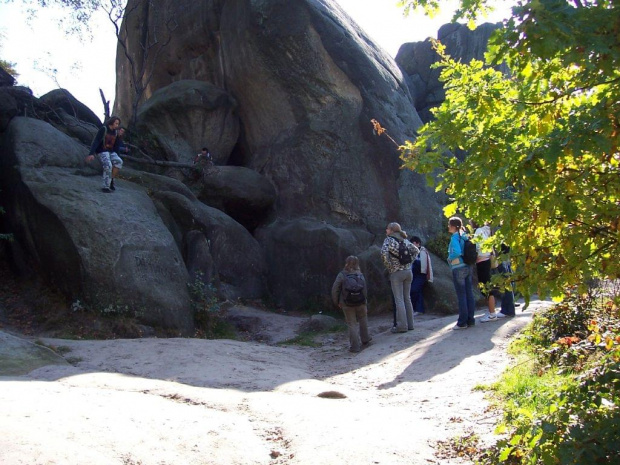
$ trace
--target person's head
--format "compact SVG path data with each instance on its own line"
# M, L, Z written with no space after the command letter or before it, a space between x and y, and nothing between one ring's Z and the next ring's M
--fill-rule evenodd
M358 257L354 256L348 256L345 261L345 264L344 269L347 271L358 271L360 270Z
M475 220L471 219L470 218L469 223L474 230L479 228L480 226Z
M111 116L107 121L106 124L109 128L114 130L119 128L120 126L121 121L119 117L115 116Z
M420 247L422 244L421 238L417 236L413 236L411 239L411 242L418 247Z
M451 217L448 221L448 230L452 233L462 230L463 226L462 220L460 218L455 216L456 217Z
M118 135L122 137L125 133L126 129L124 127L120 127L118 131Z
M203 154L204 154L208 153L208 149L207 147L203 147L201 150Z
M401 237L406 239L407 235L405 231L403 231L399 223L394 222L387 224L386 231L386 235L395 234L399 234Z

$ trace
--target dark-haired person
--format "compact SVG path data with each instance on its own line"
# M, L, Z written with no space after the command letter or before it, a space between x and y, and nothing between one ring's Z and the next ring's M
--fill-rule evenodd
M367 288L364 277L360 269L358 256L350 256L346 258L343 270L338 274L332 287L331 294L333 303L343 311L348 328L350 344L350 352L356 353L361 351L362 347L368 345L371 340L368 329L367 312L366 299L367 301ZM360 282L363 282L362 294L363 302L350 304L345 301L346 297L344 288L347 275L355 275L354 277L361 278Z
M456 325L452 328L455 330L465 329L469 326L475 326L475 303L472 284L472 267L466 264L463 260L463 246L464 242L468 237L464 231L462 220L458 217L451 217L448 222L448 230L451 234L451 237L448 249L448 263L452 271L453 281L458 300L459 316Z
M121 168L122 168L123 162L119 155L121 141L118 132L120 125L120 118L113 116L108 119L105 125L101 127L95 136L91 145L90 153L86 160L91 162L94 158L95 154L99 157L103 168L102 178L103 182L102 191L108 193L115 190L114 179Z
M212 157L207 147L203 147L200 152L196 155L194 159L193 164L198 164L202 162L205 162L212 163Z
M422 240L417 236L413 236L411 241L420 251L417 257L413 262L412 269L412 281L410 295L414 311L414 315L420 315L425 313L424 307L423 290L427 282L433 282L433 274L430 256L426 248L422 246Z

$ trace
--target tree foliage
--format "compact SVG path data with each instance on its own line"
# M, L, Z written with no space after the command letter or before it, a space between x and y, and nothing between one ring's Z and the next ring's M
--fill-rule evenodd
M616 0L587 1L528 0L513 8L511 16L490 40L485 63L475 60L468 64L459 63L447 56L441 44L437 44L446 96L442 105L434 110L434 120L420 129L418 138L402 147L405 165L418 172L425 173L454 199L446 209L446 216L458 212L481 223L488 221L499 228L495 243L503 241L512 247L519 290L527 296L533 293L558 296L570 285L584 286L592 277L620 278L620 157L618 146L620 134L620 3ZM470 17L484 2L461 1L461 17ZM431 3L427 0L401 1L407 7L424 7ZM492 68L502 63L509 65L510 76ZM468 153L463 161L451 155L457 149Z

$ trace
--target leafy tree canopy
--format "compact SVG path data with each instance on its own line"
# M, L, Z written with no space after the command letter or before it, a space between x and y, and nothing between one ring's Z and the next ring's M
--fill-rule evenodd
M533 293L560 297L567 286L585 286L591 278L620 279L620 153L618 148L620 133L620 2L616 0L522 0L490 41L485 63L475 60L468 64L456 62L446 55L441 44L437 44L446 96L444 103L434 110L434 120L421 128L417 139L403 146L403 158L410 169L422 173L454 199L444 210L447 217L458 212L481 223L488 222L500 228L494 239L496 245L502 241L512 247L519 290L528 297ZM486 0L461 0L457 17L472 19L486 6ZM404 8L436 8L440 2L435 0L412 0L400 2ZM510 75L501 74L492 67L503 63L508 64ZM468 154L463 161L451 154L461 149Z

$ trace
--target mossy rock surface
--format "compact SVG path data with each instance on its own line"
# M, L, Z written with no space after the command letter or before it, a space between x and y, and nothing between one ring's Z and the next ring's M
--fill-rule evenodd
M68 364L66 360L48 348L40 346L29 341L16 337L4 332L0 331L0 376L19 376L27 374L33 370L48 365L63 365Z

